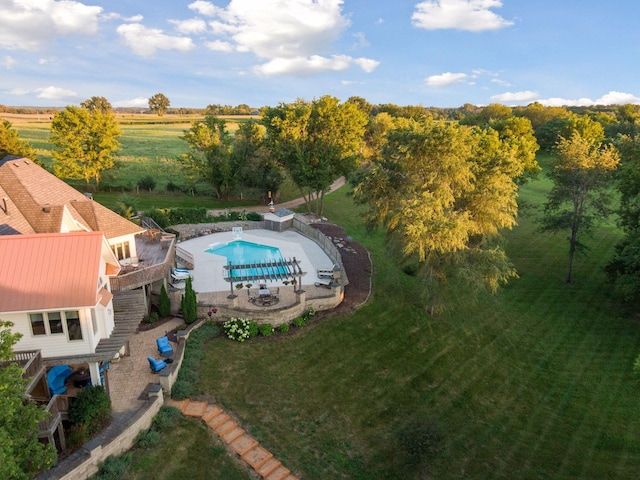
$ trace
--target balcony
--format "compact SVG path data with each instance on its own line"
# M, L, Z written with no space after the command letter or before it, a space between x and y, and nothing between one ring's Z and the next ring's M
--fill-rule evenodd
M174 235L152 230L136 236L136 250L138 254L137 258L129 259L123 266L120 274L110 279L112 292L131 290L150 284L168 277L173 266L174 260L176 239Z
M28 380L26 391L27 393L31 393L37 383L45 373L45 366L44 366L40 350L35 350L31 351L22 351L14 352L14 357L10 360L0 362L0 369L12 363L17 364L23 369L23 378Z

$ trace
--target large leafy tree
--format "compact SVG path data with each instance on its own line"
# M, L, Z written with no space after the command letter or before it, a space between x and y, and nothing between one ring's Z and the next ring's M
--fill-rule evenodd
M619 162L619 153L613 144L603 145L602 141L604 134L602 127L585 117L576 122L572 134L567 137L561 137L555 149L554 159L549 176L554 183L545 206L542 221L542 230L552 232L569 231L569 249L567 273L564 281L571 284L574 254L585 246L580 240L583 234L588 234L597 220L609 214L611 198L608 189L611 185L612 173L617 167Z
M272 156L268 154L264 141L265 127L254 121L248 121L240 124L234 136L233 151L235 162L240 168L243 185L257 190L262 198L266 200L268 192L273 192L274 196L278 192L285 178L283 169Z
M98 111L102 113L107 113L112 111L112 106L110 102L104 97L93 96L80 104L81 107L91 112Z
M7 155L13 155L28 158L37 163L35 149L27 142L21 139L18 132L12 128L12 124L7 120L2 120L0 123L0 159L4 158Z
M148 105L151 112L155 113L159 116L163 116L167 111L170 105L170 100L162 93L158 93L151 96L148 100Z
M640 137L631 137L626 134L617 139L616 143L621 155L621 164L617 173L617 188L620 193L619 223L624 232L624 237L615 247L615 252L611 260L606 267L606 272L626 303L636 308L640 305L640 164Z
M226 121L213 115L206 115L203 121L193 121L190 130L185 131L181 138L189 144L189 153L180 157L181 161L194 170L203 178L212 184L216 191L218 198L228 199L232 189L236 184L239 173L238 167L232 154L232 138L226 130Z
M266 109L262 119L267 130L267 142L271 153L285 168L305 199L308 211L314 210L318 214L322 214L324 196L328 191L331 184L337 177L347 174L355 168L360 158L367 117L356 101L341 103L336 97L324 96L311 102L299 100L291 104L281 104L277 107Z
M113 112L94 108L90 109L68 106L62 111L56 113L52 121L51 128L52 132L51 141L54 145L52 152L54 164L54 173L61 178L76 179L84 179L88 188L92 179L98 187L102 172L115 166L113 155L120 145L118 138L121 134L121 130Z
M517 148L502 140L496 130L475 128L439 121L425 120L420 122L412 121L389 132L380 159L374 162L370 171L355 189L356 200L369 206L365 219L371 228L381 224L408 268L422 278L423 297L432 313L442 310L459 289L464 289L468 299L483 291L495 292L500 285L517 274L500 245L499 236L501 230L515 225L517 212L517 179L524 175L528 161L519 156Z
M48 414L36 404L25 400L26 380L22 378L22 370L17 364L12 363L0 368L0 478L16 480L29 479L42 470L48 469L54 463L56 454L52 446L38 442L38 423L44 419ZM18 341L21 335L11 332L12 323L0 321L0 362L13 359L13 347Z

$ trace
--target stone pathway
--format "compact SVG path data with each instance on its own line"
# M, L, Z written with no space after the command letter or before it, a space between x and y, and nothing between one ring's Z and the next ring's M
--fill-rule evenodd
M267 450L260 446L259 443L226 414L220 407L206 402L194 401L187 399L182 401L168 400L168 405L178 408L185 416L200 418L251 467L266 480L299 480Z
M133 334L130 338L130 356L121 357L119 361L112 362L108 373L109 389L112 402L112 411L117 414L131 409L136 410L147 400L140 398L149 383L159 383L158 375L151 373L147 357L160 358L155 340L185 322L179 318L174 318L153 329Z

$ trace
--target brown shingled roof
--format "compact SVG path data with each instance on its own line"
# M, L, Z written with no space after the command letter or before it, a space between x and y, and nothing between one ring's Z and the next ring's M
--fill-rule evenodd
M0 231L0 235L60 232L65 206L77 223L92 231L102 231L107 239L144 231L144 229L97 203L28 159L7 156L0 161ZM7 198L7 212L3 207L3 198Z

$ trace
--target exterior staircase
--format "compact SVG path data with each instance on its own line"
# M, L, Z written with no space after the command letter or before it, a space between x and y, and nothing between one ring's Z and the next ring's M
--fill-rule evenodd
M259 445L258 441L251 436L217 405L187 399L182 401L169 400L168 405L178 408L186 416L200 418L249 466L265 480L297 480L299 479L267 450Z
M102 338L96 347L96 354L100 355L104 355L106 359L111 358L127 343L131 335L135 333L141 321L146 314L145 297L142 289L133 289L114 293L113 301L115 326L109 338Z

